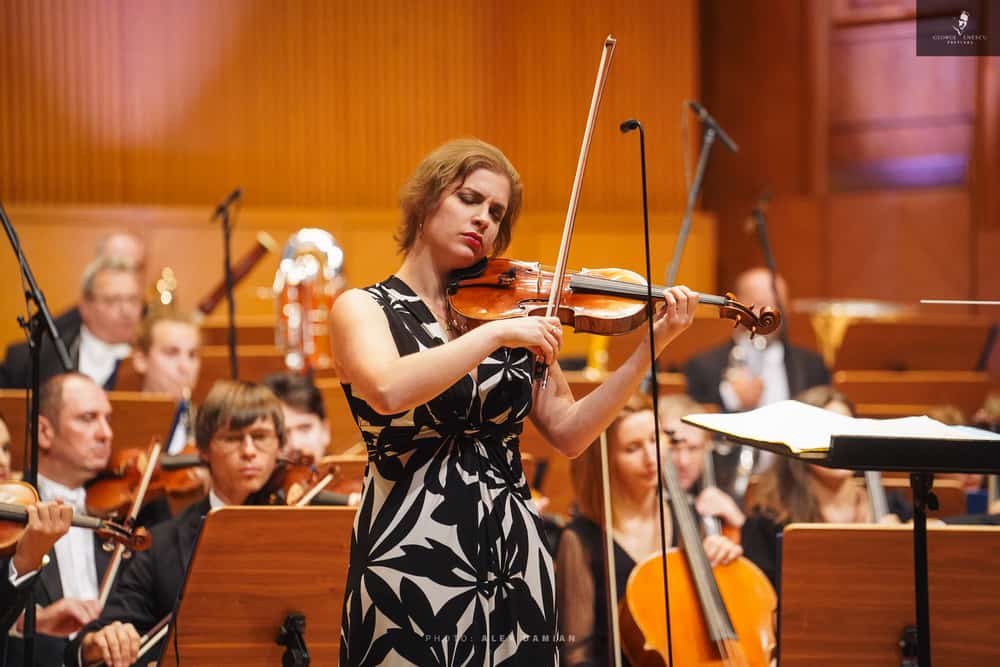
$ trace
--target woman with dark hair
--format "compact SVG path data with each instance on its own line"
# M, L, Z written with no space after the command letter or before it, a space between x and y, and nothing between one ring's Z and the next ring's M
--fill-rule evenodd
M648 341L589 395L576 401L556 360L563 336L559 319L533 316L491 321L460 336L449 315L447 296L449 274L505 251L521 206L522 190L518 173L499 149L473 138L445 143L425 158L401 191L403 220L396 238L404 260L395 275L367 288L347 291L336 300L331 317L336 371L365 441L370 462L355 526L342 620L341 664L555 664L557 660L555 597L552 562L540 535L541 523L522 471L518 442L523 420L530 416L541 433L566 456L578 456L616 416L650 367ZM698 295L679 285L664 292L665 306L656 314L654 346L658 352L692 323ZM536 357L549 367L547 384L533 383L532 372Z
M748 558L760 567L777 588L777 535L789 523L868 523L872 521L871 502L865 487L858 483L853 471L808 464L789 457L777 457L773 465L760 475L756 485L749 490L745 504L751 511L743 526L741 543ZM805 390L796 396L796 400L848 416L854 416L854 404L843 394L827 384ZM895 493L888 496L890 513L882 523L898 523L901 515L910 515L903 502Z

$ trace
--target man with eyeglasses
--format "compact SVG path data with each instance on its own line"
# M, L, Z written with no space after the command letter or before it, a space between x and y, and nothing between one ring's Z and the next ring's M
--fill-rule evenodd
M66 320L58 328L76 370L89 377L106 390L113 389L119 363L131 352L130 344L136 334L143 313L143 302L139 280L135 267L128 259L112 256L102 256L90 263L84 272L81 284L80 321ZM30 354L26 343L9 346L0 370L0 388L26 388L30 382ZM40 373L43 381L64 371L51 340L45 335L42 343Z
M208 498L190 507L176 518L154 527L151 549L134 555L128 567L119 577L99 618L85 627L67 649L64 658L67 667L102 661L111 667L127 667L134 664L143 665L155 660L161 649L157 647L136 663L141 636L174 610L203 517L210 509L230 505L252 504L257 494L266 484L275 468L278 452L285 438L281 403L267 387L244 382L219 381L212 388L198 413L195 431L197 449L210 470L212 489Z

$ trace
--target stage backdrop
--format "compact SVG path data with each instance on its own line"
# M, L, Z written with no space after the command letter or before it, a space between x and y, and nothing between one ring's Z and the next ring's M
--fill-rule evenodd
M324 2L93 0L39 2L13 0L0 4L0 198L6 203L55 310L74 302L79 273L93 252L93 241L109 229L128 226L151 241L153 271L170 264L179 270L183 305L188 306L221 275L220 232L207 222L212 205L238 184L245 192L236 237L237 251L249 244L255 229L270 229L282 243L293 229L307 223L327 227L342 240L353 285L384 278L398 262L391 240L398 187L425 153L448 138L475 135L501 146L520 170L526 189L524 213L512 252L553 264L604 36L611 32L618 40L582 195L573 265L641 267L641 209L637 135L622 136L617 124L633 115L644 122L648 135L650 205L655 221L654 271L662 281L686 196L678 118L684 99L698 96L697 2L636 0L584 6L577 2ZM715 232L712 220L701 216L680 276L700 290L715 289ZM3 251L0 260L9 288L0 293L0 341L17 339L14 317L22 308L14 261ZM272 304L256 297L256 288L271 284L273 261L259 269L240 293L240 314L268 313Z

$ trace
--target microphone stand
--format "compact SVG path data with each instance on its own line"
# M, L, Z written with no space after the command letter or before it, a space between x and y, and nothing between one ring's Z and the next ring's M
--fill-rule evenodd
M638 128L640 139L640 153L642 184L642 190L647 296L647 326L650 360L649 382L655 428L654 432L657 473L657 493L660 531L661 565L664 584L664 596L667 643L667 664L673 664L671 619L670 613L668 577L666 562L667 548L664 521L664 508L663 465L658 412L659 388L656 370L656 355L654 335L654 320L655 314L652 290L650 241L644 128L638 120L630 119L621 123L620 130L625 134ZM614 563L608 563L608 567L613 569ZM668 278L668 285L673 285L672 280ZM703 171L704 166L699 164L699 170Z
M675 284L680 261L685 246L692 222L693 211L702 185L710 151L717 136L721 138L724 144L733 152L738 152L738 147L729 136L703 106L692 100L686 103L698 116L705 128L702 146L694 181L688 193L686 210L672 260L667 273L666 283L668 287Z
M41 351L44 335L48 332L64 370L69 371L73 369L73 364L57 329L43 294L34 277L16 232L0 202L0 219L12 246L20 268L27 302L35 302L36 312L27 320L18 315L18 322L27 334L31 360L30 403L28 411L28 423L30 427L30 436L26 446L30 448L27 467L24 471L23 480L37 489L38 459L38 431L41 377L40 373ZM36 615L33 592L29 589L23 625L24 665L30 667L34 665Z
M235 281L231 263L231 230L229 210L232 204L241 198L241 189L236 187L215 210L212 219L221 218L223 233L225 290L226 294L228 317L228 342L231 374L231 378L236 381L239 377L237 351L237 339L235 321L235 306L234 289Z

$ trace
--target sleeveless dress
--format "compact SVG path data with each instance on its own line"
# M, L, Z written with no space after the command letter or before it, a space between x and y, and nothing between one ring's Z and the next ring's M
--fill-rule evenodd
M468 374L430 402L396 415L379 415L346 384L343 389L366 444L368 459L363 493L352 536L350 563L343 607L340 655L341 665L558 665L553 565L541 535L541 523L522 470L518 438L531 406L533 356L525 349L500 348L478 366L475 376ZM443 331L427 307L400 278L394 277L365 289L383 309L400 356L444 344Z

